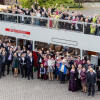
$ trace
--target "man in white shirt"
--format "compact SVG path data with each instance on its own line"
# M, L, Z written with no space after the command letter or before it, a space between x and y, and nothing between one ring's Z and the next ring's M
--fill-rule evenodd
M61 83L65 83L65 79L67 71L66 64L65 66L66 60L64 59L63 59L61 64L60 62L59 72L60 70L60 81Z

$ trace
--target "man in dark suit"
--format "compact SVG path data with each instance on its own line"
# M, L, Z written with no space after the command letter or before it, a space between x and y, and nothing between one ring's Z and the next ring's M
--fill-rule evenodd
M32 54L31 52L27 58L27 72L28 80L30 80L30 76L32 80L33 78L33 69L34 63Z
M8 42L6 47L5 47L7 54L9 53L11 46L9 42Z
M2 75L5 76L5 71L6 59L7 57L6 52L2 52Z
M43 51L38 51L40 52L36 55L38 56L37 60L38 68L37 67L38 70L37 77L39 80L40 76L40 67L43 61L42 52Z
M7 53L7 74L9 74L10 65L12 64L13 59L13 55L12 48L10 48L10 49Z
M26 70L27 63L26 54L24 53L21 54L20 62L21 72L22 78L26 77L24 78L26 78L27 74L27 68Z
M89 66L91 66L94 70L95 68L93 64L91 64L90 60L87 60L87 63L85 64L85 68L87 71Z
M95 88L96 80L96 74L93 69L94 68L90 68L89 72L87 74L87 80L88 92L88 96L90 96L91 94L92 91L92 96L94 96L95 92Z

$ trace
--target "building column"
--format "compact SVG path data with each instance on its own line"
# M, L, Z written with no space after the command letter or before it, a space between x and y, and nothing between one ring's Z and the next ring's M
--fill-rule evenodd
M16 38L16 48L18 45L18 38Z
M32 46L34 52L35 48L35 41L33 41L32 44L33 48Z
M83 58L83 51L84 50L80 49L80 55L81 61Z

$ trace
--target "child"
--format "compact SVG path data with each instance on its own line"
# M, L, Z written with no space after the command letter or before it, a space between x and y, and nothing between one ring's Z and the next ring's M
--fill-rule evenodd
M44 76L46 72L46 70L43 65L44 64L41 64L40 73L40 78L43 79L44 79Z

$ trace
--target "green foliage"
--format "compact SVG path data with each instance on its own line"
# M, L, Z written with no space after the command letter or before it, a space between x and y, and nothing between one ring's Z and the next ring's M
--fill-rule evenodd
M25 8L30 8L31 6L34 2L34 0L19 0L21 5Z
M78 8L79 7L78 3L75 3L74 0L20 0L20 1L22 5L22 6L26 8L26 7L29 8L30 8L34 1L37 1L38 2L40 6L45 6L46 8L53 7L60 8L62 4L64 7L65 8L69 7L72 8Z
M42 6L46 6L47 8L50 7L56 7L54 6L59 7L61 6L59 5L64 5L66 7L68 5L70 5L74 4L74 0L38 0L39 4Z

